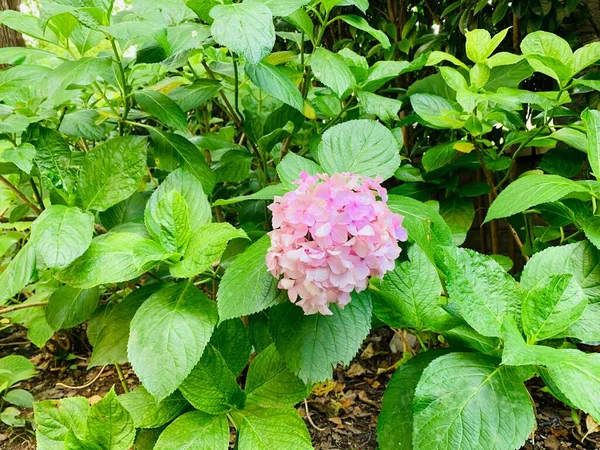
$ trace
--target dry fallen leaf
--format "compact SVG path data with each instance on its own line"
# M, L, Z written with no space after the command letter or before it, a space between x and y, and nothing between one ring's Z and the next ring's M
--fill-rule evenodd
M587 431L586 435L592 434L600 431L600 425L598 425L591 415L587 415L586 420L586 425Z
M372 344L373 343L369 343L366 348L365 348L361 354L361 358L364 359L368 359L372 358L375 354L375 351Z
M102 399L102 396L98 395L94 395L90 397L89 396L88 400L91 406L98 402Z
M346 386L344 384L339 382L335 380L329 380L324 382L316 384L313 388L312 393L316 396L320 397L325 396L331 392L342 392Z
M365 403L366 403L375 407L379 407L379 404L376 402L368 398L368 397L365 391L359 391L358 394L358 398Z
M365 373L366 371L359 363L355 362L350 367L346 372L346 376L351 377L349 378L357 377Z

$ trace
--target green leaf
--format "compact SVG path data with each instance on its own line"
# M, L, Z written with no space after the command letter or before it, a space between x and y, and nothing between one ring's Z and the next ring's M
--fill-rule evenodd
M600 342L600 303L592 303L587 305L583 313L576 322L571 325L562 335L575 338L585 343L595 343Z
M181 158L184 163L184 168L195 176L201 183L205 193L210 194L216 183L216 178L215 174L210 168L201 150L186 138L177 134L164 132L155 128L152 130L158 136L160 136L161 142L171 147Z
M78 190L85 210L93 209L103 211L129 197L136 191L141 180L146 175L146 162L147 142L145 138L137 136L115 137L99 145L86 153L79 177Z
M472 250L450 247L446 248L447 266L446 274L447 278L447 290L449 294L451 304L457 307L461 315L476 331L485 336L500 337L502 325L505 316L517 316L523 296L518 284L514 280L493 258L478 253Z
M588 142L587 138L585 134L579 131L572 128L560 128L548 136L565 143L569 146L574 148L583 152L588 152Z
M600 58L600 43L596 42L592 42L576 50L573 54L573 58L571 62L572 75L575 75L584 69L597 62Z
M252 350L247 329L241 319L231 319L221 322L214 332L209 343L216 351L218 351L225 361L229 369L237 378L248 363Z
M219 415L235 409L240 410L244 409L245 403L245 395L237 383L236 377L229 369L226 362L218 351L209 345L204 352L199 362L193 369L179 388L186 399L197 409L212 414Z
M99 293L98 288L86 289L79 289L66 286L62 286L55 291L50 297L45 311L47 323L56 331L67 328L71 328L82 323L92 316L98 304L99 298Z
M368 71L367 77L362 83L361 89L372 93L390 81L405 73L417 70L423 67L423 61L418 59L412 62L404 61L377 61Z
M56 273L56 277L61 281L73 287L87 289L103 284L114 283L130 280L139 276L154 267L161 261L169 257L160 244L136 234L128 232L114 232L95 238L86 252L67 267Z
M359 294L353 293L351 302L342 309L336 306L331 307L333 315L327 316L319 314L305 315L302 309L290 301L272 308L269 321L272 336L278 351L289 369L301 379L306 382L316 382L323 381L331 377L333 367L339 363L348 364L356 354L360 346L370 329L372 308L370 297L366 291Z
M310 0L246 0L245 3L259 3L263 4L269 8L275 17L285 17L291 14L295 11L310 3Z
M221 83L215 80L205 79L199 79L190 85L180 86L171 91L168 95L185 112L192 110L201 106L211 100L222 88Z
M569 179L555 175L535 174L528 174L521 177L512 183L504 190L500 194L489 208L484 224L494 219L508 217L533 207L541 204L554 202L572 193L583 192L587 191L585 187Z
M277 289L277 279L267 271L266 262L266 253L271 244L269 236L263 236L238 256L227 269L219 285L217 300L220 321L255 313L276 304L279 293Z
M169 422L182 413L189 405L180 392L176 391L170 396L159 402L142 386L138 386L135 390L120 396L119 401L132 417L134 424L136 428L157 428Z
M447 61L457 66L464 68L466 70L470 70L464 63L454 56L448 53L439 51L432 51L427 59L426 66L433 66L439 64L440 62Z
M38 256L49 268L63 268L82 255L88 248L91 243L94 230L94 217L91 213L82 211L78 208L59 205L53 205L44 210L32 225L31 244L35 249Z
M527 294L523 302L522 312L523 328L528 337L528 342L532 343L554 337L577 321L582 314L586 307L587 303L584 293L571 273L562 275L555 275L537 286Z
M303 102L302 95L296 86L286 75L286 74L277 67L263 62L259 62L255 64L246 64L245 69L246 73L253 83L270 95L277 99L282 101L300 111L303 109Z
M448 225L453 235L453 240L456 245L461 245L465 242L468 232L471 228L474 219L475 213L473 202L470 200L461 198L457 196L453 196L446 199L440 203L440 209L439 213Z
M423 166L427 172L430 172L443 167L451 163L459 152L454 148L454 144L458 141L453 141L432 147L423 153L422 162Z
M67 433L64 442L64 447L60 448L65 450L102 450L102 448L94 443L87 440L80 439L77 435L71 431Z
M496 450L521 448L534 427L535 417L529 394L516 372L511 368L499 366L496 359L482 355L466 353L454 353L439 357L427 366L417 386L414 401L414 427L413 448L421 450L445 450L449 448L464 449L484 449ZM508 403L511 407L505 408Z
M7 386L1 389L3 390L18 382L31 378L36 375L36 370L34 365L26 358L20 355L11 355L0 358L0 368L2 384L6 383Z
M600 176L600 111L587 109L581 115L584 124L587 130L587 140L588 144L587 149L588 157L592 172L598 180Z
M241 412L233 413L234 420L238 424L238 445L240 449L267 450L271 449L284 450L312 450L311 438L304 422L295 409L290 407L283 409L267 408L249 408Z
M348 172L373 177L380 175L384 180L391 177L400 165L400 158L398 144L391 132L380 123L370 120L352 120L332 127L323 134L323 146L319 153L319 161L327 173L332 174L342 172Z
M461 89L467 89L468 87L467 81L463 75L457 70L451 67L447 66L440 66L439 70L444 80L449 87L454 90L457 91Z
M421 249L425 252L430 260L439 268L443 265L444 258L443 247L453 245L453 239L452 234L448 226L438 213L432 207L428 205L408 197L404 197L396 195L390 195L388 199L388 207L395 213L404 216L403 225L406 229L410 240L417 243Z
M88 416L85 435L85 439L97 444L102 448L109 450L128 450L133 443L135 436L135 429L133 420L127 410L123 408L118 399L113 387L104 397L103 399L93 405L90 409Z
M138 105L148 114L155 117L164 124L179 131L186 131L187 127L187 119L185 114L178 104L164 94L154 90L144 90L135 92L135 99Z
M70 100L73 94L69 87L73 85L83 86L91 84L98 77L103 73L111 70L111 66L113 61L111 57L87 57L76 60L70 60L64 62L50 73L45 79L48 87L48 97L57 105Z
M468 325L463 323L444 332L443 336L453 348L463 348L472 349L476 351L494 356L498 353L501 343L500 339L496 337L489 337L483 336Z
M181 194L174 189L164 195L159 199L156 211L156 218L160 227L160 231L157 236L153 236L166 250L176 253L182 253L190 240L191 234L190 217L188 211L187 202ZM154 231L149 228L149 232Z
M277 166L277 172L282 183L291 190L295 190L297 186L294 182L300 179L300 174L303 170L310 175L314 175L323 173L323 169L316 163L311 160L305 158L294 153L288 153Z
M191 411L179 417L169 425L161 434L154 448L164 450L227 450L229 446L229 425L225 415L216 416L210 415L200 411Z
M3 304L22 290L29 282L33 276L36 270L36 259L34 247L29 244L25 244L4 270L0 276L0 304Z
M127 199L115 205L103 212L99 213L99 216L102 223L107 230L111 230L117 226L129 223L141 223L144 219L144 211L148 200L148 196L142 193L137 192Z
M475 63L485 63L487 59L494 51L506 36L506 35L510 28L506 28L492 38L487 30L479 29L465 32L466 38L466 52L469 59Z
M600 355L596 354L587 354L577 351L571 351L569 357L557 363L547 365L545 369L541 369L540 373L545 382L553 391L557 391L568 400L569 403L589 414L597 421L600 420L600 407L596 400L600 394Z
M181 283L161 290L154 294L139 308L131 322L128 355L134 369L146 389L159 401L167 397L182 383L199 361L209 340L218 319L216 305L191 283ZM165 368L157 372L156 366ZM183 347L186 351L182 352Z
M65 115L59 129L61 133L90 140L101 140L105 138L109 128L106 124L101 124L97 123L103 118L96 110L79 110Z
M355 15L345 15L337 17L337 18L358 29L366 32L372 36L379 41L384 49L388 49L391 45L389 39L386 34L382 31L373 28L369 24L365 19L359 16Z
M72 432L80 436L84 435L89 407L88 399L81 397L73 397L59 400L49 400L38 402L34 404L34 410L36 425L36 434L37 448L40 450L64 450L64 441L69 433Z
M314 24L311 18L306 11L299 9L285 17L285 21L289 23L298 29L306 34L308 38L313 39L314 37Z
M408 254L410 261L398 263L393 271L386 273L380 287L381 295L373 298L373 309L376 316L390 326L400 328L413 328L419 331L427 327L428 320L440 306L440 295L442 291L442 286L435 267L429 260L424 252L416 245L412 245L409 249Z
M305 398L311 390L289 370L277 352L274 344L272 344L261 352L258 355L252 362L247 375L245 389L248 405L277 408L278 407L293 406Z
M76 178L73 170L70 166L72 153L67 143L57 131L44 128L40 128L38 139L35 141L36 155L34 161L40 171L44 185L49 190L56 189L69 191L74 187Z
M2 152L2 157L5 161L14 163L17 167L25 172L25 173L30 174L33 167L33 161L36 154L36 150L34 146L28 143L21 143L19 146L7 149Z
M528 63L537 71L545 74L555 79L563 86L571 77L572 71L571 64L573 53L570 46L566 40L552 33L544 31L537 31L527 35L522 41L520 46L523 55L527 56Z
M357 95L360 102L360 107L363 114L371 114L375 115L384 122L391 122L397 120L399 112L402 107L402 102L398 100L392 99L374 94L366 91L358 91Z
M191 238L185 250L185 258L170 268L170 272L174 277L183 278L189 278L208 270L211 266L217 262L225 250L230 240L238 238L245 239L249 239L243 230L235 228L228 223L212 223L199 228Z
M275 31L273 23L273 15L268 7L260 3L252 2L227 5L217 5L210 11L210 15L214 20L211 29L213 37L217 43L244 57L249 64L258 64L261 59L270 53L275 43Z
M201 183L193 174L186 169L182 168L170 173L167 177L154 192L147 203L144 215L146 226L150 235L158 238L161 233L161 214L159 211L159 204L174 192L180 195L183 199L187 207L187 218L189 222L189 229L193 230L201 226L208 224L212 221L212 215L210 205Z
M403 364L396 370L387 386L382 401L381 413L377 423L377 440L382 450L412 449L413 427L413 401L416 388L424 369L436 358L446 353L445 349L421 353L410 359Z
M32 408L35 400L31 393L23 389L15 389L8 392L3 396L3 400L13 405L24 408Z
M460 113L452 103L444 98L436 95L424 94L417 93L410 97L411 104L416 114L435 128L439 128L443 129L448 128L454 129L464 127L464 122L459 118Z
M109 310L102 327L99 331L96 340L92 343L94 347L89 365L90 367L128 362L127 353L127 348L130 332L130 323L138 309L149 296L155 293L163 287L161 284L150 284L134 291L113 308Z
M344 58L319 46L312 54L310 60L310 65L313 71L315 78L328 87L340 98L345 98L351 89L355 86L356 82L355 78Z

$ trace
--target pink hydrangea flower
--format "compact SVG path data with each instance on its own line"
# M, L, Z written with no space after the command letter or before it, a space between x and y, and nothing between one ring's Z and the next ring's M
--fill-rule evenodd
M330 176L323 174L311 176L302 171L297 189L280 197L276 196L269 208L273 214L272 224L274 229L270 232L271 244L266 257L268 270L276 277L280 278L278 287L287 291L290 301L301 306L306 314L318 313L332 315L329 304L336 303L341 307L349 303L351 291L360 292L367 288L369 277L382 277L388 271L392 270L401 251L397 241L406 241L408 232L402 227L403 217L390 211L386 204L388 192L380 185L382 178L373 179L355 174L345 173Z

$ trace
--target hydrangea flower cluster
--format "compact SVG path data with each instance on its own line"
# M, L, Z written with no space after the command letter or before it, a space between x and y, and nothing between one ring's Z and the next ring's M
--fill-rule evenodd
M332 315L329 304L336 303L342 307L350 302L350 292L366 290L370 276L382 277L388 271L392 270L401 251L397 241L407 240L407 232L402 226L403 217L390 211L386 204L387 192L381 185L381 176L375 179L350 173L343 173L330 176L323 174L311 176L302 171L300 180L296 181L298 188L282 197L276 197L269 207L273 214L273 229L270 233L271 244L266 257L268 270L276 277L281 277L278 288L287 290L290 301L299 304L306 314L320 313L326 315Z

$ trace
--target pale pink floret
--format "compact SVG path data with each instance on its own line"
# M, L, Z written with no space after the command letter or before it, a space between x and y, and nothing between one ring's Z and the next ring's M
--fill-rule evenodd
M268 270L279 279L279 288L286 290L291 301L301 306L306 314L318 313L330 315L329 303L336 303L341 307L350 302L350 293L367 289L369 276L382 277L388 271L392 270L401 250L397 242L407 240L407 232L402 226L403 217L390 211L386 204L387 192L381 185L381 177L374 179L354 174L344 173L331 176L324 174L310 176L302 171L300 180L296 181L298 188L282 197L276 197L269 207L273 214L272 223L274 230L270 232L271 244L266 257Z

